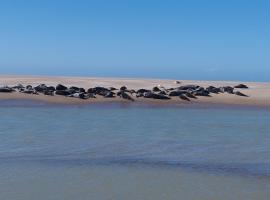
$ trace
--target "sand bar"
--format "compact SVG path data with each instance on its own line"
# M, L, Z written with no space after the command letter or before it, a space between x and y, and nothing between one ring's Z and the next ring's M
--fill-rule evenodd
M189 102L181 100L177 97L175 97L170 100L161 100L142 98L135 98L135 103L145 103L161 105L175 105L196 104L200 104L219 105L217 104L230 105L259 106L270 107L270 83L252 82L221 81L208 81L186 80L179 80L182 84L176 84L174 80L156 79L110 78L80 77L69 77L25 76L2 75L0 78L0 86L8 85L9 86L14 86L18 84L37 86L42 83L48 85L55 86L59 83L68 86L73 86L82 87L86 89L97 86L121 88L119 87L124 86L130 89L141 89L139 88L152 89L154 86L161 85L167 88L176 87L188 84L196 84L205 87L212 85L216 87L227 86L234 86L238 84L243 83L249 86L249 89L236 89L248 95L250 97L243 97L225 93L217 94L211 94L211 97L200 97ZM118 97L113 98L109 98L98 97L94 99L88 99L86 100L74 98L55 95L56 96L46 96L42 94L38 95L25 94L17 92L13 93L0 93L0 100L18 99L19 100L36 100L50 103L71 104L80 104L103 103L110 102L133 103Z

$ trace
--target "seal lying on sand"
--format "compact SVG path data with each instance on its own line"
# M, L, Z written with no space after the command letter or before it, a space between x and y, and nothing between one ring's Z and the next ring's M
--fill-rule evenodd
M89 88L87 91L87 93L90 93L98 95L104 96L108 93L106 92L110 92L111 90L107 88L98 86L99 87Z
M59 84L56 86L56 90L66 90L69 89L65 86L61 84Z
M106 94L104 96L104 98L111 98L115 97L115 93L111 91L110 91L106 92Z
M198 98L194 95L188 92L185 94L188 98L192 98L195 99Z
M210 96L210 93L206 90L198 90L191 93L194 95L197 96Z
M54 96L54 91L50 90L45 90L43 94L46 95L50 96Z
M56 90L55 94L58 95L67 96L72 94L67 90Z
M73 97L82 99L86 99L91 98L89 94L88 96L88 94L83 92L78 92L80 93L76 93L69 95L69 97Z
M151 92L145 92L143 95L143 97L147 98L158 99L166 100L171 99L171 98L165 95L161 94L159 94Z
M185 90L174 90L170 92L169 93L168 95L172 97L175 96L179 96L187 93L187 91Z
M239 91L235 91L237 92L234 92L234 94L239 96L248 97L248 95L244 94Z
M248 86L244 84L240 84L233 87L235 88L244 89L248 89Z
M0 90L0 92L6 93L10 93L14 91L12 88L8 87L1 87Z
M186 101L190 101L190 99L183 94L182 94L178 97L181 99Z
M198 85L184 85L179 87L176 89L181 90L195 90L201 87Z
M220 92L220 88L217 88L213 86L210 86L205 89L210 93L214 93L218 94Z
M120 90L117 94L118 96L122 98L127 100L134 101L134 99L132 97L122 90Z
M38 92L43 92L47 90L47 86L45 84L41 84L33 88ZM54 87L54 89L55 89L55 88Z
M113 98L117 96L127 100L134 101L133 96L147 98L162 100L168 100L175 97L178 97L183 100L188 101L192 99L199 98L200 96L204 96L211 97L210 95L213 93L217 94L222 93L234 94L238 96L249 97L246 95L239 91L234 91L235 88L246 89L249 87L243 84L238 85L233 87L229 86L219 87L209 86L205 88L199 85L182 85L177 87L167 88L159 85L152 88L152 90L142 88L137 90L129 89L125 86L120 87L119 89L112 87L107 87L109 88L99 86L87 89L87 91L83 88L75 86L68 87L59 83L56 87L52 86L48 86L45 84L40 84L37 86L28 85L25 87L21 84L17 85L12 87L5 86L0 88L0 92L7 93L16 92L16 91L27 94L41 94L53 96L58 95L69 97L84 99L95 98L95 95L99 95L105 98Z
M14 89L15 89L19 90L24 88L25 87L21 84L16 84L18 85L11 87Z
M160 92L161 90L161 89L157 87L153 87L152 91L155 92Z
M226 87L221 87L220 90L223 94L224 93L226 92L230 94L233 94L234 88L229 86L224 86Z

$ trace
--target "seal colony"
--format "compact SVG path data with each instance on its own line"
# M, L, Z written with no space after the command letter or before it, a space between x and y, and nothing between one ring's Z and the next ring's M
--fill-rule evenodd
M57 84L56 87L44 84L40 84L36 86L30 85L26 85L18 84L14 86L6 86L0 87L0 93L14 93L18 92L30 95L63 96L71 98L77 98L85 100L89 99L93 99L98 97L109 98L120 98L129 101L135 101L139 98L155 99L162 100L169 100L176 97L182 101L191 101L200 97L211 97L212 94L216 94L225 93L245 97L249 96L237 89L248 89L249 87L244 84L239 84L234 86L230 86L216 87L211 85L207 87L202 87L204 86L190 84L188 85L181 84L181 81L176 81L177 87L166 88L160 85L155 86L151 89L140 88L136 90L125 86L118 88L112 87L114 86L108 87L97 86L95 87L86 88L75 86L68 87L62 84Z
M6 75L0 75L0 106L2 100L6 102L15 100L38 101L51 104L68 104L77 105L114 103L139 105L170 106L194 105L211 106L221 106L225 105L242 106L256 106L270 108L270 83L264 82L249 82L225 81L210 81L188 80L145 79L139 78L87 77L72 77L50 76L28 76Z

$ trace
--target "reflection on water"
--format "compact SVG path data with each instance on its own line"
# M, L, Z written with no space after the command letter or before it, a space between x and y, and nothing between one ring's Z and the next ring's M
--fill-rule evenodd
M13 102L0 107L1 114L0 119L0 189L0 199L35 199L35 192L49 195L45 199L75 199L89 199L114 199L118 197L126 200L125 195L131 194L129 199L142 199L136 192L135 186L141 187L139 191L145 195L145 199L177 199L180 194L185 195L186 199L236 199L227 192L233 190L235 197L245 198L249 195L263 200L269 194L270 158L270 124L270 111L259 109L227 108L175 107L158 107L109 105L105 106L77 106L19 105ZM54 191L53 186L62 189L56 194L47 194ZM195 189L197 194L191 195ZM102 189L103 194L99 193Z

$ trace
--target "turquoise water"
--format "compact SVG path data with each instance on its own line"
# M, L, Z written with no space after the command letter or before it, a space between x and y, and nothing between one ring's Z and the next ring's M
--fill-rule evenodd
M2 102L0 108L0 195L1 199L35 199L37 191L46 195L43 199L69 199L66 195L70 192L70 198L85 199L96 199L127 198L120 195L129 188L129 199L141 199L142 197L130 194L137 190L129 185L145 185L153 178L160 181L153 184L152 192L141 190L149 199L162 199L161 197L169 199L177 199L177 194L185 195L186 199L201 199L226 197L232 199L232 196L226 196L230 190L224 190L225 185L236 186L231 188L239 198L246 198L253 194L258 199L265 199L270 193L270 110L251 108L223 107L218 108L198 107L158 107L114 104L83 106L59 106L28 102ZM190 195L196 185L201 183L197 196ZM101 179L107 183L111 181L119 184L103 185L99 183ZM56 194L50 186L54 185L62 189ZM90 179L82 173L92 174ZM213 185L217 187L215 191L210 190ZM168 193L175 196L161 196ZM197 182L189 185L188 181ZM172 186L166 190L166 185ZM92 190L85 186L91 186Z

